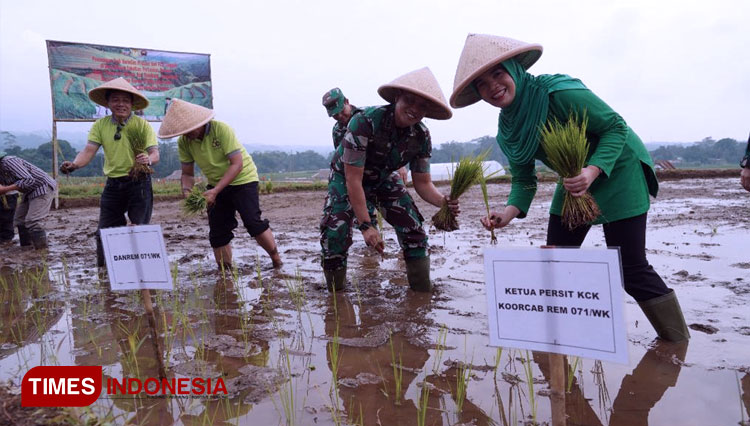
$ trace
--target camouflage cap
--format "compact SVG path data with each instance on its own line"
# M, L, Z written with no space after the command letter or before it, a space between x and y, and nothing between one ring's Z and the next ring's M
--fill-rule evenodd
M323 106L326 108L329 118L337 114L343 110L345 103L346 99L342 92L339 88L333 88L324 94L322 101Z

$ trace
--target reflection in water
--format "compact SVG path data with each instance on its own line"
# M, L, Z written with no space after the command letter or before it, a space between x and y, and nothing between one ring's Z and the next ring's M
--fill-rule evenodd
M54 362L56 355L55 348L47 345L44 336L60 319L64 312L64 303L57 298L55 292L55 287L50 280L46 266L41 266L15 271L9 267L3 266L0 270L0 359L4 359L30 343L40 341L42 363Z
M656 405L670 387L675 386L688 349L688 341L677 343L668 342L657 339L653 345L646 353L630 375L625 376L618 393L613 404L613 411L610 422L610 426L633 426L648 425L648 418L650 410Z
M677 343L668 342L657 339L654 344L645 354L631 374L625 376L614 401L609 409L609 392L607 388L603 366L600 361L596 361L591 372L594 377L594 382L597 387L599 408L605 421L601 420L591 405L590 399L586 397L576 377L568 377L566 380L570 385L566 393L566 404L567 426L583 426L608 424L612 426L647 426L650 410L658 403L668 388L675 386L688 348L688 341ZM550 370L547 353L534 353L534 359L545 377L549 379ZM573 374L570 368L566 368L567 374Z
M338 382L338 398L332 404L337 404L339 398L343 409L350 423L401 425L417 424L420 415L425 425L460 424L486 425L492 423L487 415L463 395L458 395L457 384L461 368L454 365L442 373L427 374L426 363L430 356L426 346L415 343L415 336L424 336L428 331L421 318L429 311L430 294L417 293L408 290L405 296L397 300L392 310L394 316L373 315L373 307L367 304L362 305L357 319L357 311L346 293L330 295L325 320L325 331L328 339L327 350L328 365L334 380ZM453 413L460 403L463 407L460 413Z

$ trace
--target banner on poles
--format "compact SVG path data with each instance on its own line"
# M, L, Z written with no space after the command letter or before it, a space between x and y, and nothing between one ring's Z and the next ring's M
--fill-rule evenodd
M100 230L103 248L112 291L151 289L164 290L172 290L173 285L161 227L157 225L140 225L114 228L106 228Z
M537 249L517 248L500 249L486 248L484 252L485 276L487 291L490 345L565 354L621 363L628 362L621 269L618 249Z
M54 117L55 121L92 121L110 114L107 109L92 102L88 97L88 91L112 79L123 77L149 99L149 107L136 113L148 120L158 121L162 119L171 100L177 98L209 108L213 108L210 63L210 55L204 54L162 51L149 49L98 45L47 40Z

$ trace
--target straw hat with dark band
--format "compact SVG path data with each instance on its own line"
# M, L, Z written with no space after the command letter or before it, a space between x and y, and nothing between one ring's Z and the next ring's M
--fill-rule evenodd
M88 96L94 102L104 107L108 107L106 96L107 90L115 90L129 93L133 95L133 101L132 110L141 110L147 108L149 104L148 99L144 96L127 81L121 77L107 82L89 91Z
M452 117L452 111L448 106L441 89L433 73L426 67L425 67L406 74L397 78L391 82L383 85L378 88L378 92L380 96L390 103L394 102L400 90L406 90L426 99L432 103L432 107L428 111L425 116L429 118L444 120L448 119Z
M540 44L532 44L510 38L483 34L469 34L466 39L464 47L460 57L454 81L454 88L450 100L450 105L455 108L465 107L482 99L471 85L474 80L488 70L508 59L514 58L526 69L530 68L540 57L543 49Z
M173 99L171 102L166 114L163 119L158 132L158 137L164 139L170 138L186 134L208 123L215 115L214 111L210 109L178 99Z

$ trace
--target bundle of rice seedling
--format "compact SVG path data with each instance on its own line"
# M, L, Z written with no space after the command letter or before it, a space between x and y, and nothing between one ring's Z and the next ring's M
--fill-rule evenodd
M487 217L490 218L490 211L488 194L487 187L487 179L491 176L486 176L482 173L480 184L487 213ZM491 229L491 239L490 243L493 245L497 244L498 241L493 229Z
M183 200L182 205L182 211L185 216L194 216L199 214L207 209L207 202L204 196L202 194L208 189L203 185L194 185L188 197Z
M148 135L145 128L141 128L131 125L132 126L127 126L123 129L130 143L132 149L135 155L146 153L146 143ZM135 161L133 166L129 172L129 177L135 180L140 180L153 173L153 169L149 165L140 163Z
M589 146L586 136L587 118L585 114L579 126L577 117L571 115L565 125L556 120L547 124L541 131L543 149L553 170L559 174L561 178L568 178L578 176L585 165ZM575 197L566 191L564 197L562 212L563 223L571 230L594 221L600 214L600 210L594 199L588 191L583 196Z
M473 185L479 182L483 175L483 162L488 154L488 150L476 156L470 156L461 158L452 176L451 183L450 200L456 200ZM447 204L443 204L439 210L432 218L433 223L437 229L450 232L459 229L457 218L448 208Z

